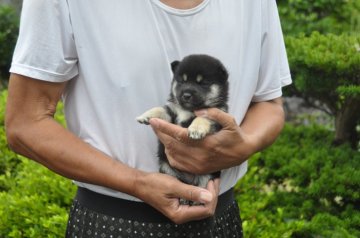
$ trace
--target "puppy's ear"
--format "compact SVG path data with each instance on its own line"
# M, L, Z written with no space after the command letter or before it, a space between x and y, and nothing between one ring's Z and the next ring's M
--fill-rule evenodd
M176 61L178 60L174 61L171 63L171 68L173 73L175 73L175 71L180 63L180 61Z
M226 68L221 64L220 64L218 68L218 71L222 77L226 80L228 77L228 72Z

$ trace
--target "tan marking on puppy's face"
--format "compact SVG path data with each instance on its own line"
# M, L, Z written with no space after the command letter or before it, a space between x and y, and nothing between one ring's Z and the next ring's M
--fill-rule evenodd
M198 76L197 74L196 80L199 84L203 79L203 76L199 74Z

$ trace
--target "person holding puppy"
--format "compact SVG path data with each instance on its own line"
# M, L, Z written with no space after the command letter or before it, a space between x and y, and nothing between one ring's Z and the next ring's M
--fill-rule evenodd
M69 218L66 237L243 237L238 207L234 199L232 187L246 173L248 157L267 147L276 139L284 124L284 115L281 98L281 88L291 83L290 73L275 0L256 0L250 1L228 0L155 0L95 1L73 0L24 0L23 4L19 37L12 63L6 117L6 131L9 144L14 151L36 161L59 174L74 180L78 187ZM187 129L156 118L149 120L152 130L139 125L134 118L146 110L166 102L172 77L170 63L191 54L208 54L221 60L229 72L229 113L213 108L197 110L195 114L218 122L223 127L220 131L195 141L188 138ZM163 143L169 163L176 169L195 174L206 174L222 170L220 179L211 180L205 188L185 184L171 176L159 173L156 152L158 139ZM53 116L60 99L64 101L67 124L67 130L54 121ZM203 205L191 206L179 203L180 199L192 201Z

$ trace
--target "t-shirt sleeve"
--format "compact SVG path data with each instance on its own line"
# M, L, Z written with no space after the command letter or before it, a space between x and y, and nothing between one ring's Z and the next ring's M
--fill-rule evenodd
M60 0L24 0L21 14L20 29L18 40L16 45L10 70L11 73L15 73L41 80L53 82L63 82L75 77L78 73L77 55L68 8L66 2L68 1Z
M283 37L277 6L275 0L262 0L262 39L261 50L260 69L258 83L252 101L255 102L270 100L282 96L282 87L291 84L292 81Z

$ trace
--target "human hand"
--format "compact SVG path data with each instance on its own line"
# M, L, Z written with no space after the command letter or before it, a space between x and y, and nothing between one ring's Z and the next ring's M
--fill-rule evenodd
M151 126L161 142L164 144L167 157L171 166L182 171L185 171L196 174L205 174L214 172L241 164L255 151L251 136L245 133L239 126L231 115L216 108L212 108L195 112L196 116L205 117L218 122L223 127L220 131L208 136L201 140L193 140L189 139L187 129L167 122L163 120L154 118L150 120Z
M162 213L174 222L180 224L194 220L201 220L214 215L217 203L219 191L219 179L211 180L209 182L206 189L182 183L174 177L165 174L157 173L144 173L137 178L134 190L134 194L145 202L152 206ZM202 203L204 205L199 205L193 206L180 204L179 198Z

